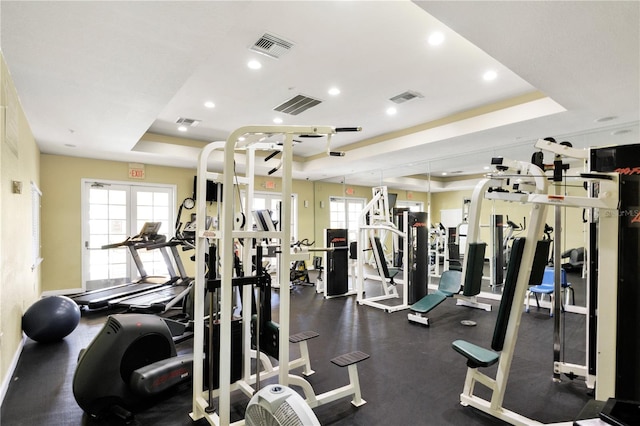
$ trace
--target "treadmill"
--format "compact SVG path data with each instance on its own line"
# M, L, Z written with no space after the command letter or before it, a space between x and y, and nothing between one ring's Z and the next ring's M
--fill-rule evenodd
M127 247L139 272L141 278L137 281L90 291L79 294L71 297L78 305L87 307L90 309L99 309L109 306L109 301L115 299L124 297L158 288L174 282L179 278L176 275L165 247L158 247L160 250L170 273L170 277L148 276L138 253L138 250L165 242L166 237L158 233L162 222L146 222L138 235L128 238L124 241L117 243L102 246L102 249L108 249L120 247Z
M161 313L165 312L181 302L190 291L193 282L193 278L187 276L183 263L180 257L178 247L183 246L185 250L193 247L193 245L179 238L175 238L167 242L162 242L145 247L148 250L156 249L165 250L169 248L172 254L173 260L178 270L179 276L168 285L150 289L142 292L110 300L108 303L110 307L114 307L125 308L130 311L140 312Z

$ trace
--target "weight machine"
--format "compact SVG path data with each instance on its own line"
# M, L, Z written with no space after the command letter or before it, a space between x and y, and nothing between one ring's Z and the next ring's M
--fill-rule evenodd
M331 136L338 132L361 130L357 128L336 128L328 126L248 126L234 130L225 143L213 142L203 149L198 160L196 232L196 263L203 265L210 245L216 244L220 268L214 287L219 291L219 326L220 339L218 363L219 389L205 389L203 381L203 362L194 362L192 406L192 420L206 419L211 425L226 426L231 424L231 393L238 390L249 396L259 389L262 378L277 376L279 385L286 386L292 384L301 387L308 405L313 407L352 395L352 404L358 406L366 403L361 397L356 365L370 356L357 351L334 358L331 362L349 369L349 385L317 395L310 384L301 377L289 373L293 368L304 367L303 374L310 374L306 341L318 333L307 332L290 335L290 295L288 291L280 291L279 325L270 329L273 336L271 351L278 358L279 367L272 367L267 357L258 350L251 351L251 315L252 285L242 285L242 378L236 381L231 380L232 351L231 347L233 318L234 286L260 279L261 274L250 277L233 277L235 242L239 239L242 243L241 253L244 265L251 265L253 241L276 240L280 247L289 247L291 240L291 206L293 138L303 136L327 137L327 151L329 155L335 155L329 148ZM246 230L238 224L236 210L237 205L251 206L254 188L255 150L260 149L274 149L276 146L281 154L280 164L272 171L282 170L282 209L279 229L254 231L251 214L246 219ZM204 305L205 291L212 283L205 278L203 268L197 268L195 287L194 330L194 360L202 356L205 343ZM219 229L210 230L205 227L206 208L205 193L207 180L223 180L223 195L222 212ZM278 262L279 276L287 276L292 261L307 258L309 253L293 253L285 249L279 255ZM214 150L224 148L224 167L222 175L209 171L209 163ZM246 158L245 174L239 176L235 167L235 154L241 150ZM301 359L290 361L290 343L300 343ZM236 185L246 185L244 201L236 198L234 192ZM255 358L256 373L252 375L252 362ZM233 423L233 425L244 425L244 419ZM260 330L255 330L255 336L261 336ZM217 398L217 408L212 400Z
M331 298L356 294L356 291L349 286L349 279L348 275L349 265L348 229L325 229L324 242L324 247L309 249L310 251L323 252L322 257L324 265L316 286L316 290L319 294L323 294L325 298Z
M603 211L615 212L618 206L618 176L614 173L591 173L582 177L596 182L599 190L589 198L549 194L547 178L541 168L533 164L496 158L491 161L499 172L481 181L473 192L484 198L531 204L531 214L526 238L518 240L518 251L513 265L509 265L505 289L502 299L491 350L460 340L453 343L453 348L467 358L467 374L460 400L462 405L469 405L486 413L515 425L534 425L540 423L505 408L503 402L517 338L520 320L524 305L523 301L528 287L538 277L532 277L546 261L546 253L539 254L540 240L544 230L547 206L586 206ZM597 399L605 399L614 395L616 376L615 352L616 338L615 321L616 317L615 286L617 271L617 250L609 249L598 258L599 266L599 283L604 287L598 293L597 349L596 362L599 373L595 382ZM615 214L600 215L598 239L601 249L611 245L611 235L618 235L618 226ZM557 144L549 145L544 141L538 141L537 148L550 150L558 155L569 148ZM490 400L484 399L474 393L475 386L478 382L491 390ZM479 371L479 367L487 367L498 363L496 377L492 378ZM501 188L511 179L515 180L511 193ZM559 273L555 281L555 292L561 293ZM555 178L562 178L562 169L554 168ZM477 218L470 218L473 230L478 228ZM561 298L555 297L558 318ZM558 342L554 332L554 348ZM553 369L560 368L556 361Z
M357 303L367 305L390 312L402 310L409 308L409 293L408 288L404 289L401 303L393 306L381 303L381 301L400 298L394 279L395 275L401 274L403 284L408 287L409 283L408 264L408 252L409 237L408 228L408 217L407 212L403 212L403 230L399 229L391 222L387 188L386 186L372 188L373 197L360 214L357 241L356 289L357 293ZM364 264L369 246L372 250L383 292L382 295L366 297L364 284L365 278ZM402 238L402 263L404 267L400 270L394 269L390 270L387 263L383 245L389 235Z

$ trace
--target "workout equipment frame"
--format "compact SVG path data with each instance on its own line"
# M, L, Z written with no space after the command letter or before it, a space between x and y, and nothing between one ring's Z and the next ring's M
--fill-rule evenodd
M365 207L359 217L359 222L357 246L357 261L356 282L357 300L358 304L370 306L390 312L395 312L409 308L408 294L409 295L408 287L410 283L408 277L408 252L408 244L409 240L407 212L403 212L403 229L399 230L390 220L387 186L372 188L373 198ZM397 237L402 237L403 246L402 271L402 282L405 286L402 296L402 302L397 305L388 305L380 302L385 300L401 298L395 285L388 283L384 274L382 262L386 262L386 258L378 253L374 240L376 232L380 232L380 240L384 244L385 236L389 233ZM364 274L365 249L371 246L379 274L383 291L382 295L369 297L365 296Z
M251 265L251 240L278 239L280 247L289 247L290 241L293 139L302 135L317 135L327 137L327 144L334 133L345 131L358 131L360 128L336 128L329 126L245 126L232 132L225 143L215 142L208 145L201 152L198 161L196 232L196 265L203 265L210 241L216 241L220 258L220 317L219 388L203 392L203 363L194 362L194 374L191 416L193 420L206 419L211 425L230 426L231 391L239 390L250 396L254 393L253 383L259 388L261 376L260 364L264 365L266 356L260 353L253 355L259 360L256 376L251 374L250 338L251 310L246 308L251 304L251 286L242 286L243 312L243 379L230 384L231 345L224 343L231 341L231 327L234 297L233 290L233 279L235 240L244 240L243 264ZM282 172L282 212L280 231L252 231L252 216L247 217L247 230L235 229L235 184L247 185L244 206L251 206L254 188L255 150L269 143L264 140L275 140L268 149L276 145L275 137L281 145L281 163L276 169ZM278 382L286 387L290 382L302 387L308 403L312 406L317 405L350 395L354 396L353 402L356 406L365 402L360 397L359 383L352 376L353 364L366 358L356 357L350 367L350 386L315 395L310 384L301 377L289 374L293 366L289 359L290 337L290 291L281 291L279 309L278 366L269 373L277 372ZM197 267L195 286L194 331L194 359L199 359L203 355L204 339L204 299L207 282L203 268ZM216 230L208 230L205 225L206 209L206 180L220 180L221 176L223 184L223 198L220 228ZM222 175L209 171L209 163L215 150L224 148L224 167ZM296 256L288 250L282 250L277 263L281 276L289 277L288 272L292 261ZM237 151L244 151L246 158L246 167L244 175L236 175L235 156ZM211 391L217 398L217 410L209 404L207 396ZM297 366L305 366L305 371L310 372L307 362ZM232 424L244 425L243 419Z
M474 191L474 195L482 195L486 198L531 204L531 217L520 267L517 277L514 299L510 311L503 348L499 355L497 372L494 379L479 371L477 366L468 366L463 392L460 396L460 404L471 406L495 417L515 425L535 425L541 423L502 407L516 343L525 294L529 284L536 247L532 242L538 241L543 233L548 205L574 205L579 199L580 205L588 203L595 208L615 210L617 206L617 174L609 174L600 181L601 191L598 198L589 199L548 194L547 178L539 167L529 163L510 161L500 158L493 161L494 166L499 164L502 172L480 182ZM599 356L599 370L609 373L599 378L596 389L596 398L601 399L612 394L612 384L615 380L609 372L615 371L615 360L611 360L612 347L615 348L615 331L604 320L599 322L599 336L603 337L598 347L602 352ZM531 188L532 193L494 191L486 192L491 185L501 187L505 179L517 176L504 174L510 169L515 171L526 187ZM610 315L615 319L615 303L611 306L610 300L602 299L598 305L601 309L600 316L605 315L603 319ZM605 220L600 223L605 235L617 234L617 220ZM474 394L474 388L478 382L491 390L491 400L486 400ZM612 259L600 258L602 279L607 268L608 278L616 268L606 264ZM473 230L478 230L478 217L469 219ZM603 278L602 283L610 282Z

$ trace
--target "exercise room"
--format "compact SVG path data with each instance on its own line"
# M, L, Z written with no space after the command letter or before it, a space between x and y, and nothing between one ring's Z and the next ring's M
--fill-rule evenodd
M58 2L1 0L0 5L0 392L2 425L185 425L246 426L640 425L640 61L640 1L198 1Z

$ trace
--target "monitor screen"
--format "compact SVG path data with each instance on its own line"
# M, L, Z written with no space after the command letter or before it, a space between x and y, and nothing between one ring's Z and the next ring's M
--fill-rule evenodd
M206 197L206 201L213 202L222 201L222 190L223 186L221 183L217 183L209 180L207 180ZM193 191L193 199L196 200L197 198L197 176L194 176ZM220 200L218 200L218 192L219 196Z

